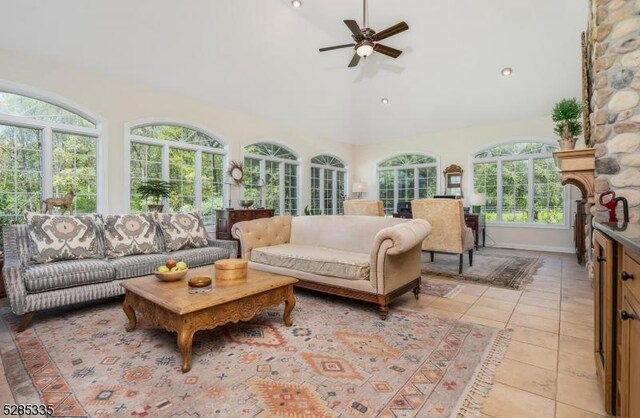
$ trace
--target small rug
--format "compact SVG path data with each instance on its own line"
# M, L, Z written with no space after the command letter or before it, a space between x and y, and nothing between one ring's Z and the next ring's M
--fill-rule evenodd
M438 281L431 279L423 277L421 281L420 290L421 293L445 298L452 298L458 294L465 287L462 285L440 281Z
M477 416L492 383L494 372L508 345L510 334L506 331L402 309L393 309L385 322L379 319L376 310L367 305L297 292L297 305L292 316L294 326L286 328L282 322L282 308L266 310L252 320L196 333L193 350L193 367L184 375L180 369L181 358L174 334L140 323L134 332L125 333L126 318L117 301L71 310L58 310L39 315L28 330L20 334L16 333L18 319L6 308L0 309L0 337L2 357L9 385L17 403L52 404L55 410L53 416L137 417L328 417L343 416L372 417L419 417Z
M430 252L422 252L422 274L448 277L456 280L472 282L499 287L521 290L531 279L537 270L542 264L542 260L538 258L496 254L484 254L474 251L473 260L473 266L468 266L468 253L465 253L462 274L458 274L459 255L451 254L435 253L434 262L430 262Z

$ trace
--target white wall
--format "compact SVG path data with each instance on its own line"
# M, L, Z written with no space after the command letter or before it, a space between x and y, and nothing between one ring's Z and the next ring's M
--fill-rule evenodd
M554 141L553 126L549 116L496 125L478 126L443 132L429 133L414 137L403 138L364 146L357 146L354 155L354 162L356 169L353 173L353 181L365 181L369 188L368 196L377 196L377 174L376 167L379 162L393 155L416 152L429 154L439 158L439 169L440 177L439 192L444 194L444 180L441 172L451 164L461 165L463 172L463 187L465 196L469 196L472 191L471 176L471 155L479 150L491 145L511 140L533 138ZM573 252L572 230L568 227L558 228L495 226L488 226L487 231L487 244L503 247L554 251ZM571 201L580 198L579 192L571 186L569 194Z
M313 156L326 153L343 158L349 166L349 186L355 181L365 181L369 186L368 198L377 196L376 163L392 155L415 152L427 153L440 158L439 172L452 163L461 165L465 172L463 183L466 195L470 193L469 161L472 153L489 145L518 137L554 138L550 117L544 117L498 125L474 127L444 132L427 134L369 145L352 145L338 142L308 133L301 133L256 117L235 111L223 105L214 105L124 81L102 74L35 58L0 49L0 88L15 87L61 99L93 114L102 122L106 140L106 206L100 210L113 213L129 211L123 190L127 185L124 125L154 119L188 123L214 133L228 144L228 159L241 161L244 145L260 141L273 141L288 146L299 154L302 164L300 208L309 203L309 161ZM573 252L571 228L550 229L490 226L487 230L487 243L508 247ZM231 187L231 197L235 207L242 194L240 187ZM574 191L571 200L579 199L579 194Z
M240 113L226 107L198 101L73 67L22 55L0 49L0 88L15 87L47 96L61 99L91 113L101 121L107 143L106 185L105 206L101 210L112 213L129 211L123 188L127 188L125 168L125 145L124 124L143 120L148 121L154 119L187 123L214 133L228 144L228 159L241 160L244 146L253 142L268 141L280 143L297 152L302 163L301 209L309 202L310 175L309 160L319 154L331 154L342 158L351 167L353 145L332 141L322 137L294 131L248 114ZM242 196L241 187L231 186L231 196L234 207L238 207L238 201Z

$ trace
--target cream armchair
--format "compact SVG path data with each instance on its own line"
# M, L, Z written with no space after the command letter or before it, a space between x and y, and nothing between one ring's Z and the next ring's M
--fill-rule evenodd
M383 206L383 202L379 200L370 200L355 199L344 201L344 215L354 215L377 216L384 216Z
M434 253L439 252L459 254L459 274L462 274L464 252L468 250L469 258L469 266L472 266L473 258L474 239L472 230L465 225L463 203L461 200L437 199L421 199L411 201L413 218L426 220L432 225L432 233L422 242L422 251L430 251L432 263L434 260Z

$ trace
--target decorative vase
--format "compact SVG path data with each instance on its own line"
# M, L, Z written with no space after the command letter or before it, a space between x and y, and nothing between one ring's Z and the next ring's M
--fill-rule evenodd
M148 206L148 210L150 211L157 212L161 213L163 209L163 204L149 204Z
M558 141L561 150L571 150L575 149L576 144L577 140L576 138L572 138L570 139L561 139Z

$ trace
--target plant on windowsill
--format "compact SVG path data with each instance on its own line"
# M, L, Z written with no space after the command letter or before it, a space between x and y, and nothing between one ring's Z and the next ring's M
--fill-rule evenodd
M561 150L571 150L575 148L577 138L582 132L582 125L580 119L582 115L582 105L577 98L570 98L568 99L563 99L555 104L552 113L552 120L555 122L554 131L560 138L558 140Z
M161 200L169 197L171 190L171 183L163 180L149 180L144 182L137 187L136 192L141 195L144 200L151 198L154 203L148 204L148 210L151 211L162 212L163 208Z

